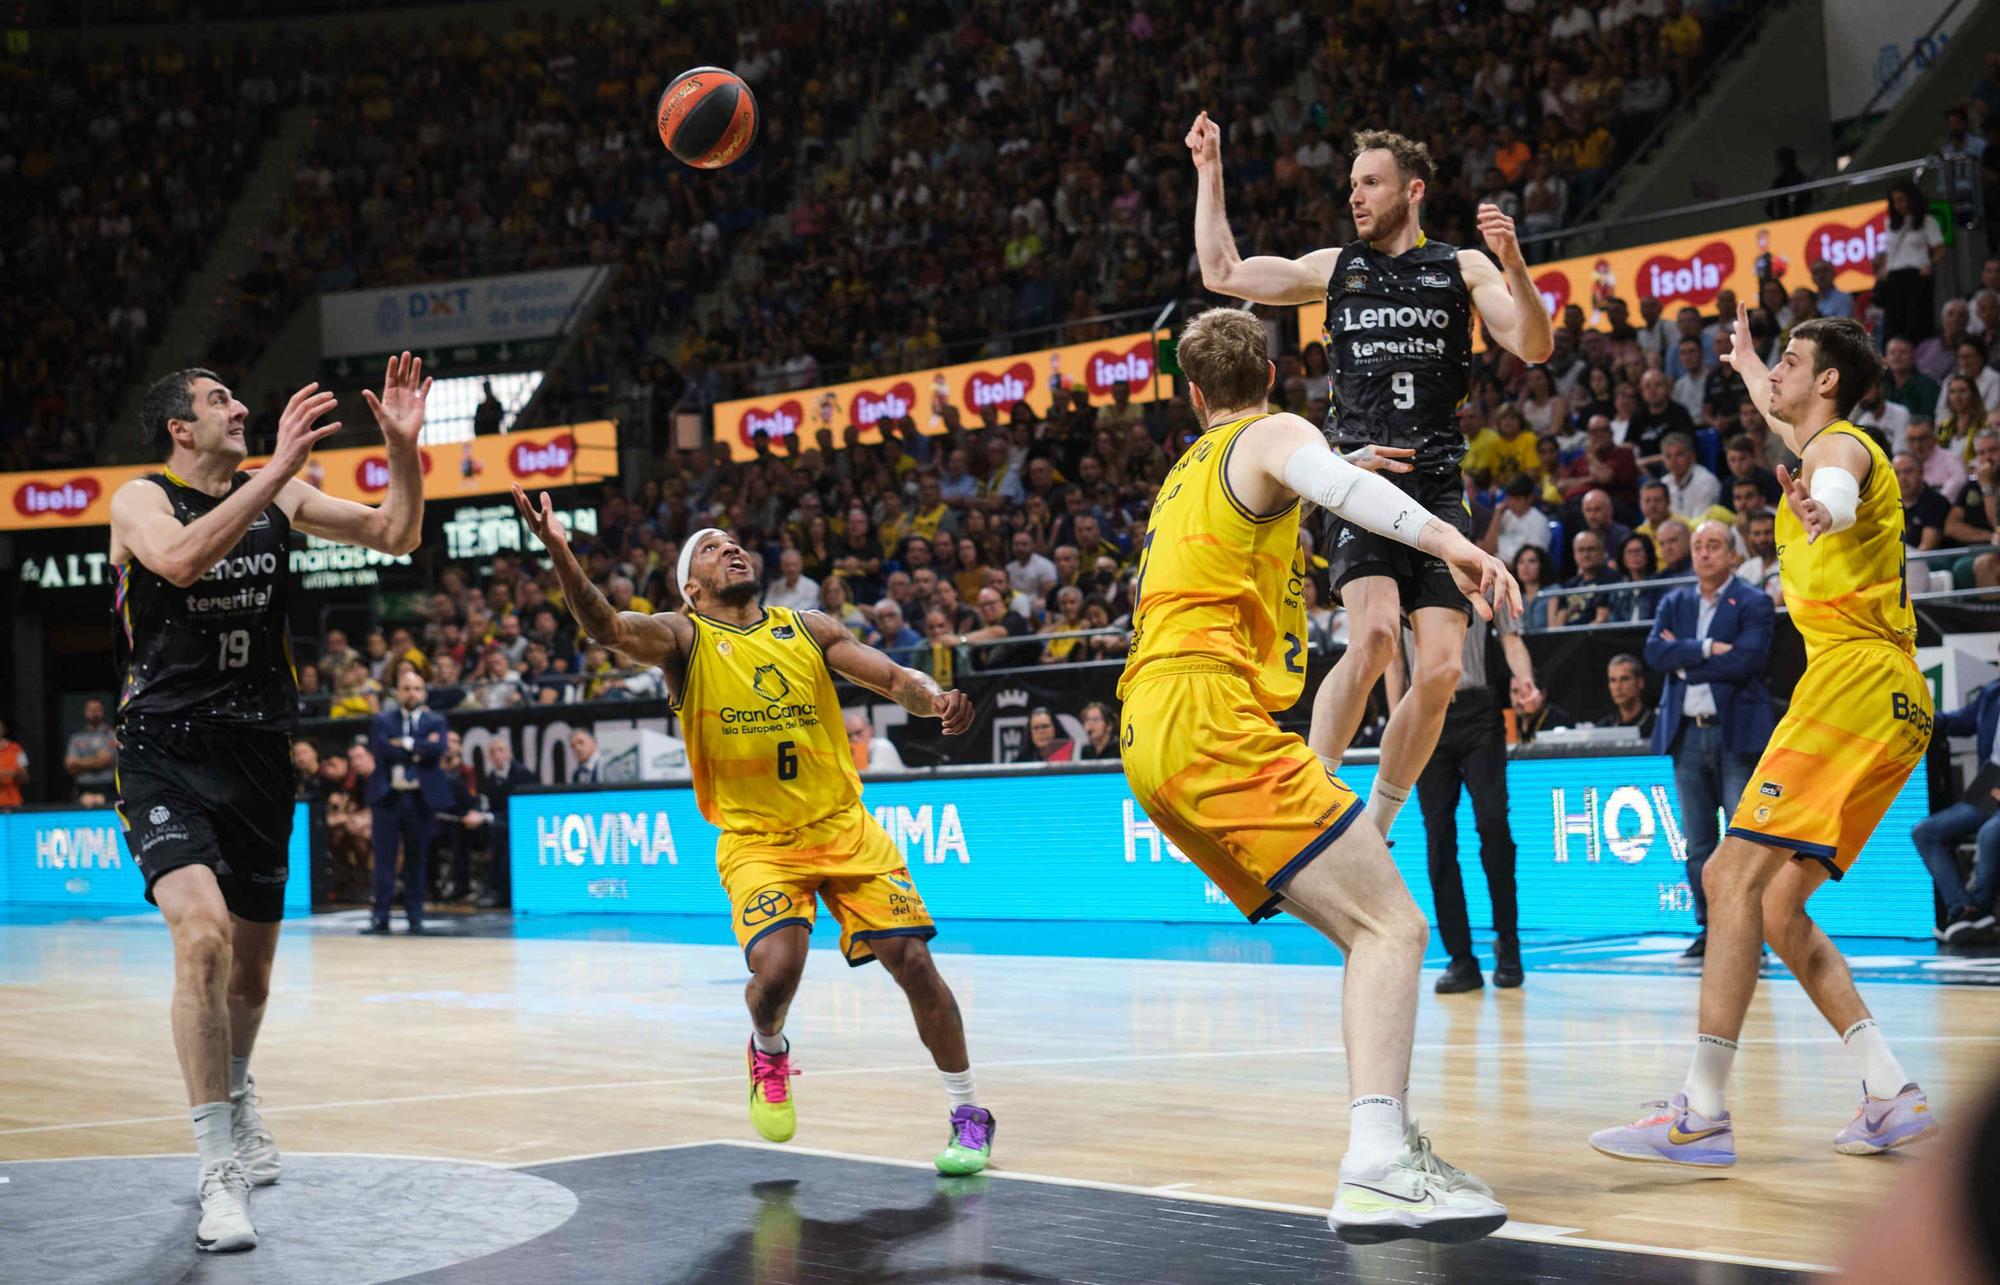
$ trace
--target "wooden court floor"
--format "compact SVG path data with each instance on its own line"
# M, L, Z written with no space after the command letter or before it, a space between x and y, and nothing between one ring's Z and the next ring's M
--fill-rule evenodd
M517 1164L753 1134L746 1119L740 957L730 948L587 940L361 938L320 930L285 937L255 1067L266 1119L286 1151L375 1153ZM1443 1156L1488 1179L1527 1234L1807 1265L1835 1262L1850 1228L1918 1157L1844 1158L1830 1148L1860 1091L1846 1054L1794 984L1766 980L1746 1028L1732 1102L1742 1159L1726 1177L1697 1177L1598 1158L1583 1139L1679 1086L1692 1027L1694 978L1531 972L1524 990L1435 998L1424 983L1410 1102ZM939 954L964 1010L982 1099L999 1117L998 1169L1295 1206L1325 1206L1346 1132L1345 1069L1339 1046L1338 969L1303 966ZM140 922L0 928L0 1160L191 1153L192 1143L166 1019L171 954L160 926ZM944 1097L897 990L879 968L850 969L832 952L815 952L792 1019L802 1148L923 1162L944 1140ZM1867 997L1948 1130L2000 1064L2000 989L1879 984Z

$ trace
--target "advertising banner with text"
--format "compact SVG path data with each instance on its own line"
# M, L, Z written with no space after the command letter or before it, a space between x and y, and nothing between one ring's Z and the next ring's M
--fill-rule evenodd
M1639 304L1646 298L1659 298L1669 319L1684 304L1712 314L1719 291L1733 288L1740 301L1755 307L1760 276L1776 276L1789 288L1811 287L1810 266L1823 260L1834 265L1836 287L1851 294L1873 289L1875 256L1885 249L1886 202L1870 202L1783 220L1759 222L1697 236L1531 266L1529 272L1550 316L1558 316L1573 302L1585 308L1587 328L1603 328L1602 302L1615 296L1628 304L1633 325L1640 323ZM1297 315L1301 345L1321 337L1326 316L1323 300L1300 306Z
M1126 383L1134 402L1154 401L1158 367L1154 345L1169 336L1164 332L1140 333L846 383L801 389L718 403L713 412L715 440L726 443L737 460L754 459L756 434L814 444L821 429L831 432L835 447L844 446L848 428L858 429L863 445L880 441L878 421L909 416L926 435L943 434L942 406L955 407L967 429L978 424L983 410L990 405L1003 414L1016 402L1026 401L1041 415L1051 409L1053 388L1083 382L1094 405L1110 403L1116 383Z
M948 934L953 919L1241 922L1240 912L1156 829L1116 770L868 782L863 801L898 845L925 903ZM1508 765L1509 817L1515 840L1521 926L1575 935L1694 931L1682 809L1668 757L1594 757L1513 761ZM518 913L663 913L727 916L715 864L717 831L701 817L688 787L515 794L509 829L514 907ZM1931 883L1908 835L1928 811L1921 773L1897 798L1848 877L1814 901L1815 918L1829 933L1928 939L1933 924ZM1421 813L1408 807L1392 827L1393 857L1420 905L1432 912ZM1490 899L1470 847L1460 863L1473 924L1490 928ZM1340 777L1365 799L1373 769L1352 765ZM1456 813L1460 836L1476 834L1467 796Z
M140 914L150 909L144 898L144 877L130 853L116 812L109 808L30 810L0 814L0 905L70 906L93 909L121 909ZM310 821L305 804L297 804L294 811L284 903L287 918L311 913Z
M610 267L586 266L497 276L323 294L319 299L322 356L329 359L472 346L487 346L546 338L564 333L610 276Z
M606 420L473 439L463 443L422 447L425 499L443 501L480 495L505 494L516 481L526 488L567 485L578 472L590 477L614 476L618 473L617 424ZM0 530L55 530L108 524L111 495L128 480L160 471L156 465L61 470L49 469L0 475ZM299 476L325 493L371 505L385 498L389 481L387 456L380 446L321 451L314 455ZM252 457L244 466L254 471L267 457Z

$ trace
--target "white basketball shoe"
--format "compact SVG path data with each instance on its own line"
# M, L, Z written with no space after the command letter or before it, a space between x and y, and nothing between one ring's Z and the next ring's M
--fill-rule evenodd
M249 1182L254 1185L269 1185L278 1182L281 1170L279 1151L258 1110L260 1100L255 1094L254 1077L249 1077L243 1092L231 1095L232 1127L235 1156L240 1163Z
M196 1232L196 1245L200 1251L213 1253L243 1251L256 1247L257 1237L248 1206L250 1184L241 1165L234 1157L212 1162L200 1170L198 1188L201 1216Z

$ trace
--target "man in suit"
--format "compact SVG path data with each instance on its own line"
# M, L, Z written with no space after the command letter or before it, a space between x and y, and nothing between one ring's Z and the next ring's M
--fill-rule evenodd
M490 840L493 858L493 874L486 893L481 896L479 905L489 907L511 904L510 851L508 836L509 796L523 786L537 783L536 773L514 758L508 734L503 731L487 744L484 755L484 769L477 777L481 806L492 816Z
M1690 544L1697 584L1671 590L1661 599L1645 649L1646 663L1665 677L1651 744L1654 752L1672 755L1687 842L1686 875L1693 892L1699 933L1686 952L1691 959L1705 955L1707 906L1701 870L1718 842L1718 808L1732 814L1775 725L1763 679L1771 645L1774 609L1765 593L1732 577L1732 542L1728 528L1714 520L1700 523Z
M397 706L374 716L370 745L378 766L367 785L367 798L373 814L373 890L371 922L364 934L387 934L395 887L398 841L403 849L403 896L410 932L422 933L424 894L428 884L428 857L435 813L451 809L455 796L440 762L447 748L447 724L443 716L428 709L426 680L412 668L397 680Z
M575 764L570 777L570 785L596 784L605 779L603 775L604 762L593 735L587 731L579 729L572 732L569 742Z

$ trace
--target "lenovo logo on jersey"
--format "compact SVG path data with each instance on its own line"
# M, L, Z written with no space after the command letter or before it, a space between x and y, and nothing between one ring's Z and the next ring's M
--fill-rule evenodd
M850 405L850 422L856 427L868 427L883 419L898 419L909 415L916 398L916 390L910 382L904 380L886 391L864 390L855 395Z
M761 432L768 438L789 438L796 435L803 416L803 406L796 400L790 400L774 408L754 407L745 412L739 424L739 434L745 445L754 445L756 435Z
M1806 246L1809 263L1827 262L1838 271L1848 270L1868 270L1877 256L1886 250L1886 229L1887 213L1884 209L1858 230L1835 221L1818 227L1807 238Z
M357 466L355 475L357 487L368 494L386 491L390 483L390 469L386 457L381 455L371 455L363 458ZM420 451L420 465L422 473L427 476L431 469L432 463L430 451Z
M1450 315L1445 309L1408 306L1383 306L1357 307L1347 306L1342 311L1341 321L1343 329L1446 329L1450 324Z
M266 575L275 574L278 565L277 554L272 551L223 558L201 577L202 581L234 579L252 575Z
M983 371L974 371L964 383L964 401L967 408L977 411L989 406L1005 408L1023 400L1027 397L1034 374L1032 366L1025 362L1018 362L997 375Z
M1145 340L1123 354L1099 351L1086 363L1086 385L1093 395L1109 395L1120 382L1131 386L1147 384L1154 378L1155 366L1152 343Z
M1644 260L1639 269L1637 286L1641 298L1653 298L1661 301L1680 300L1695 306L1712 302L1735 268L1734 252L1726 241L1716 240L1703 246L1691 257L1685 259L1670 255L1655 255Z
M527 442L517 443L508 454L509 467L515 476L525 478L540 474L558 477L570 470L575 454L573 437L566 433L539 445Z
M84 477L65 481L54 486L35 480L22 483L14 493L14 508L23 517L47 516L74 517L83 514L102 493L99 483L95 479Z
M1558 316L1567 305L1570 298L1570 284L1566 274L1559 271L1545 273L1534 279L1534 285L1543 303L1545 309L1552 318Z

